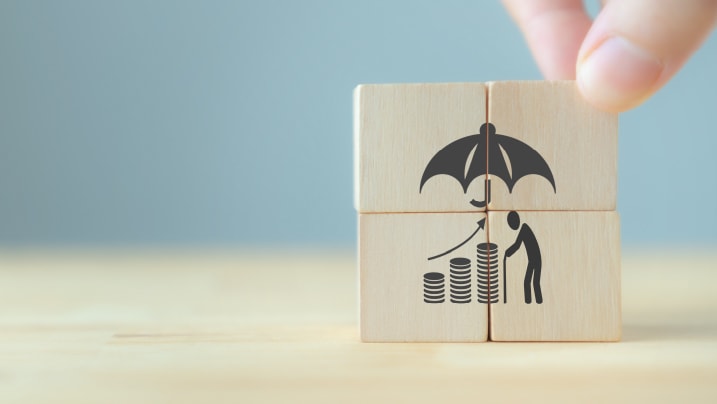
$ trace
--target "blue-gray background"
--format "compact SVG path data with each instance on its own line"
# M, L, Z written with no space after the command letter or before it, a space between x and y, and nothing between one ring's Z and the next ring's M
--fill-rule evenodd
M497 1L460 0L440 1L18 1L0 0L0 244L7 246L125 245L270 245L352 246L355 240L355 213L352 206L352 88L359 83L480 81L541 78L519 32ZM715 125L717 114L717 39L714 35L664 90L640 108L622 115L619 151L619 201L625 246L713 246L717 241L717 143Z

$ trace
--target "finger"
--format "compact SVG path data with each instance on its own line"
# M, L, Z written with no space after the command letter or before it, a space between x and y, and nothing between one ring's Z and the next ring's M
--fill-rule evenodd
M717 17L717 0L622 0L606 2L580 49L577 66L577 77L579 88L587 100L601 109L619 112L635 107L644 101L665 84L680 68L710 32Z
M591 25L590 17L586 14L582 0L502 0L505 6L522 31L541 72L545 78L550 80L575 79L576 73L575 64L580 46Z

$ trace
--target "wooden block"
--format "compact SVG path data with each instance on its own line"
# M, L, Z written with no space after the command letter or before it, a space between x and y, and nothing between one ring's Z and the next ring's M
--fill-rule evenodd
M432 162L439 152L453 142L478 134L486 118L486 86L482 83L448 84L361 85L354 91L355 175L355 205L358 212L462 212L485 211L485 206L478 208L470 204L470 200L484 201L485 157L477 149L477 137L470 138L450 160Z
M491 200L487 210L615 210L617 186L617 114L602 112L587 104L580 96L574 81L552 82L541 81L529 82L514 81L489 83L489 99L488 118L500 136L489 135L489 161Z
M479 342L488 340L488 302L478 298L488 293L478 294L477 247L486 245L485 212L470 213L359 214L359 251L361 339L370 342Z
M490 340L501 341L618 341L621 335L620 253L619 218L616 212L603 211L581 212L554 212L524 211L514 212L494 211L488 213L489 239L496 254L490 257L498 276L499 302L490 305ZM526 241L517 247L513 247L518 239ZM526 274L529 275L527 295L525 288Z

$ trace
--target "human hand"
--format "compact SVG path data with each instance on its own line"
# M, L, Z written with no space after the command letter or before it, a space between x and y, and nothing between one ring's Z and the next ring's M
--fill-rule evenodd
M638 106L668 82L707 37L717 21L717 0L603 0L603 8L593 23L586 13L582 0L502 0L523 33L542 73L548 80L563 80L576 79L579 89L588 102L605 111L620 112Z

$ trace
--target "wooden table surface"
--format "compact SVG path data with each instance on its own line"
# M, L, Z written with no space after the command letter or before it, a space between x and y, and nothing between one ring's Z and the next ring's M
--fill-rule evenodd
M717 252L664 249L660 252L625 252L623 258L623 342L610 343L367 344L359 342L357 320L357 280L353 252L290 251L216 252L0 252L0 402L95 403L99 402L242 403L275 401L316 403L375 402L503 402L507 401L560 402L650 401L655 402L717 402Z

